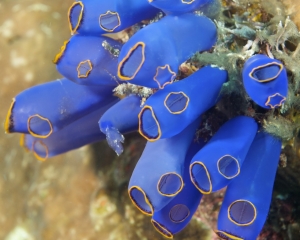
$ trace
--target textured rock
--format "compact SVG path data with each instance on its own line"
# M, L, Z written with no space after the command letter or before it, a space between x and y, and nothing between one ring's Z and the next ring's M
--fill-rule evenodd
M282 0L283 3L286 8L286 12L296 24L298 27L299 29L300 27L300 4L298 0Z

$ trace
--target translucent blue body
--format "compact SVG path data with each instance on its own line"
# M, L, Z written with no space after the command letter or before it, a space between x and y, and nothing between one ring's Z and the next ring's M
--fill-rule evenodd
M166 83L170 83L174 80L180 65L191 57L197 52L208 50L216 43L217 35L216 27L212 21L206 17L188 13L180 16L167 16L163 18L158 22L149 25L136 33L129 40L123 47L119 56L118 77L122 80L135 84L155 88L163 88Z
M286 99L288 91L288 81L286 69L280 61L276 59L272 59L264 55L258 54L248 59L245 64L243 70L243 80L244 86L247 92L253 101L260 106L267 109L270 109L278 107L282 105Z
M272 195L273 186L281 149L281 142L270 135L261 131L255 138L250 148L241 170L240 175L231 182L227 189L218 218L218 235L225 239L231 239L230 236L237 236L233 239L255 240L259 234L264 224L268 214Z
M72 82L67 79L58 80L38 85L28 89L22 92L15 97L12 109L10 111L9 123L7 127L7 132L13 132L30 133L34 136L41 138L44 138L61 129L82 117L104 106L117 99L110 94L112 87L97 87L81 86Z
M105 48L103 44L106 42L113 48L120 50L122 45L118 42L109 38L105 37L74 35L69 41L56 58L55 62L57 65L57 70L65 77L79 84L88 85L98 85L115 86L118 84L118 80L116 76L117 68L117 57L112 54L109 50Z
M214 1L212 0L149 0L149 3L154 6L160 9L169 14L181 14L198 10L202 7L207 4L209 4Z
M179 133L203 113L216 104L222 86L227 80L227 71L212 67L207 66L202 68L185 79L166 86L165 88L152 95L146 102L139 116L139 131L148 141L155 141L158 139L171 137Z
M105 111L118 101L116 99L108 104L101 107L95 111L73 122L64 128L52 134L48 137L44 139L34 137L28 134L24 135L21 140L21 144L29 150L34 152L34 154L38 159L43 161L50 157L52 157L83 146L88 144L105 139L105 135L101 132L97 123L98 119L102 116Z
M160 211L155 211L152 217L152 222L155 228L163 235L168 238L172 238L174 234L180 232L189 223L193 216L202 198L202 194L197 190L193 184L190 179L189 170L189 166L191 159L204 144L201 140L200 142L192 142L187 153L184 165L184 173L183 178L184 186L181 192L177 195L164 207Z
M171 138L166 139L162 139L153 143L148 141L142 155L137 164L134 170L129 183L129 195L134 204L136 205L139 210L148 215L153 215L153 212L161 209L172 200L172 197L177 195L182 189L184 184L182 179L184 172L184 163L186 154L194 135L195 131L199 124L199 120L196 120L179 134Z
M124 140L123 134L138 130L138 115L141 109L140 104L141 106L141 97L134 95L130 95L117 103L105 112L99 121L99 125L100 129L106 136L107 141L110 147L119 155L123 152L122 144Z
M118 32L139 22L145 20L153 18L160 11L152 6L145 0L126 0L128 1L120 0L81 0L83 1L78 1L71 6L69 10L69 22L71 33L76 33L100 36L99 35L107 33Z
M201 193L206 194L219 190L227 185L240 174L240 169L243 163L257 131L257 125L254 119L246 116L239 116L228 121L217 131L211 139L192 159L190 167L191 180L199 190Z

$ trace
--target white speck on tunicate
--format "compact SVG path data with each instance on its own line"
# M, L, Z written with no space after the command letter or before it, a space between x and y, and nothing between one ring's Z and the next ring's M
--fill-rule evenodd
M115 151L118 156L123 152L123 148L122 143L124 143L125 138L124 137L116 128L112 127L107 127L105 130L106 138L107 142L111 148Z
M226 69L217 65L211 64L210 66L213 68L217 68L221 70L225 70Z

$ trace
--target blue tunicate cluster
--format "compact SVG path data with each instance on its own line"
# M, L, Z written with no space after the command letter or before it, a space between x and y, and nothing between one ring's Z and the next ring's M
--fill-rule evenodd
M238 116L225 123L206 144L202 138L196 140L195 133L200 124L202 114L215 105L222 96L221 89L228 78L227 71L216 66L204 66L183 80L176 81L179 66L198 52L209 51L217 42L217 31L213 21L197 12L202 10L209 15L213 15L212 10L218 8L219 4L218 0L151 0L147 1L101 0L84 0L75 2L70 8L68 17L72 36L64 45L54 61L58 70L65 78L33 87L17 95L10 108L5 125L6 132L23 132L21 144L34 153L39 161L105 138L118 155L122 153L123 134L138 130L148 141L143 153L135 168L129 183L129 196L135 206L145 214L151 216L151 221L156 230L169 239L188 224L196 210L203 194L208 194L228 186L219 216L217 235L223 239L237 239L254 240L262 229L269 209L273 184L282 143L268 134L258 131L259 127L255 120L246 116ZM285 68L281 62L263 55L255 55L246 62L243 73L244 86L251 99L260 106L269 109L281 106L287 96L287 77ZM142 20L153 18L160 10L167 14L158 21L148 25L136 33L123 45L117 41L100 34L118 32ZM144 103L141 96L129 95L121 99L113 95L113 88L122 82L126 82L154 89L154 93ZM105 43L116 52L104 47Z

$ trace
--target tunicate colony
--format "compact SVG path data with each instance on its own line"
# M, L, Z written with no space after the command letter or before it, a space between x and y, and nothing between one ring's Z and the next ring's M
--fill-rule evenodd
M135 168L129 183L129 196L136 207L142 212L151 217L151 221L156 230L166 237L171 238L188 224L200 203L202 195L217 191L227 186L226 192L219 215L216 233L221 239L237 239L254 240L259 235L267 216L271 201L273 185L281 148L281 141L260 130L260 126L252 118L245 116L234 117L224 124L206 144L202 138L196 139L195 133L200 124L202 114L215 105L222 96L220 92L229 77L226 69L210 65L204 66L183 80L176 79L179 67L196 53L211 50L217 41L217 29L212 20L204 15L213 16L220 6L218 0L146 0L140 1L108 0L84 0L75 2L70 8L68 15L72 37L66 41L54 60L58 70L65 78L33 87L22 92L15 97L9 111L5 125L6 133L17 132L22 133L21 144L33 153L40 161L48 158L105 138L119 156L122 152L123 134L137 130L148 142ZM247 60L243 70L243 84L250 98L258 105L266 109L281 107L287 97L288 87L287 75L284 65L279 61L258 53ZM124 44L102 35L121 31L145 19L153 19L161 10L164 14L163 18L146 26L137 32ZM122 99L113 95L113 89L119 84L125 82L154 89L154 93L143 103L140 95L129 95ZM116 50L116 54L103 47L103 42Z

